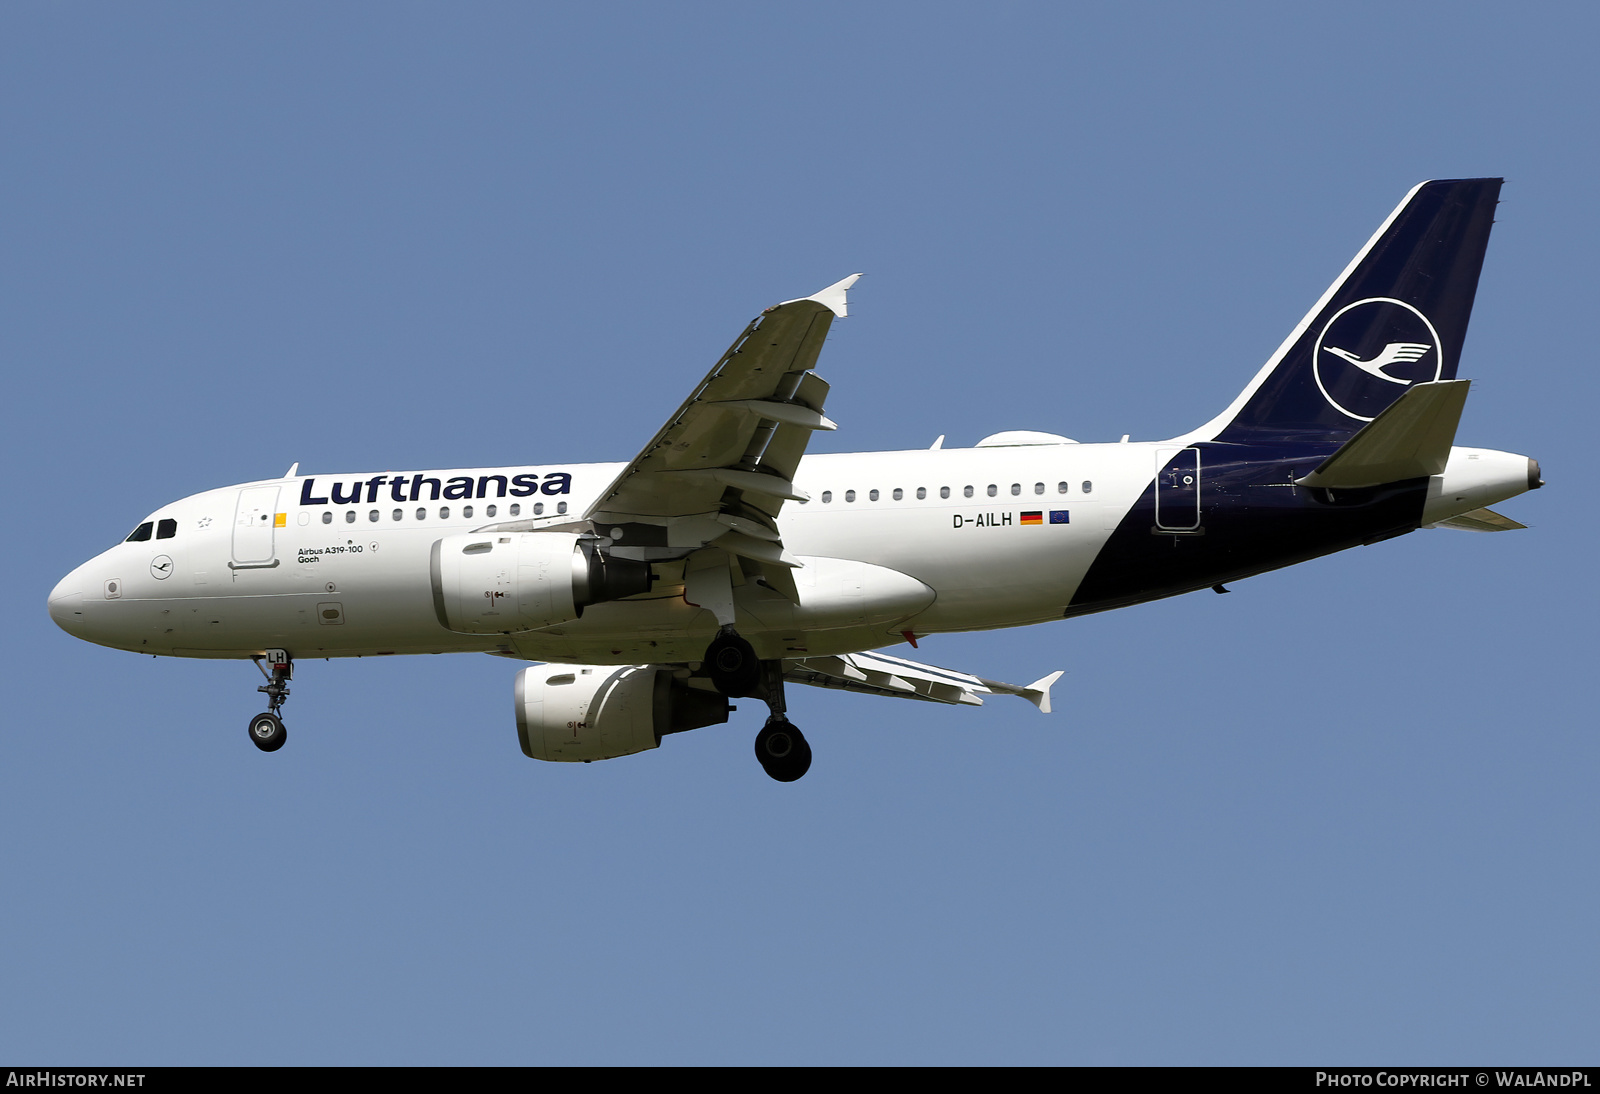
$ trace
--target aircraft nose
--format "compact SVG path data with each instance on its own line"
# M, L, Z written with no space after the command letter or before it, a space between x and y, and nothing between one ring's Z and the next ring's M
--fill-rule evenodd
M83 601L86 581L85 566L80 566L61 579L51 591L47 600L49 614L55 623L70 634L81 637L84 627Z

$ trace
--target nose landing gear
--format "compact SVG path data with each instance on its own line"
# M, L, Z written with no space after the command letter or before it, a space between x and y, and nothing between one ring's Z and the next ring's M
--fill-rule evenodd
M253 743L263 752L277 751L286 742L286 730L281 720L273 713L268 712L256 715L249 724L249 734Z
M263 752L273 752L281 748L286 740L286 730L278 712L290 693L287 683L292 677L292 662L286 650L269 648L264 655L253 656L252 660L267 679L268 684L258 687L258 691L267 694L269 702L269 711L256 715L249 723L248 731L251 741Z

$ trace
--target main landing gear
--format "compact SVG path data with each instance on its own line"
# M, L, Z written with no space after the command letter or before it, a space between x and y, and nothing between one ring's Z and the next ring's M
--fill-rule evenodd
M723 626L708 647L704 657L703 664L716 690L725 697L734 698L749 696L756 692L762 681L762 664L750 643L739 635L732 626Z
M281 649L268 649L263 656L253 656L252 660L267 679L267 685L258 687L258 691L267 694L269 702L269 711L256 715L249 723L248 733L253 743L263 752L273 752L281 748L286 740L286 730L278 712L290 693L286 683L292 678L292 662L287 652Z
M781 782L793 782L805 775L811 765L812 753L808 743L799 730L787 719L781 660L771 660L759 663L759 676L770 712L768 720L755 739L754 746L757 759L769 777Z
M781 660L760 660L752 646L729 625L721 628L706 650L702 664L715 689L724 696L731 698L753 696L763 698L769 707L769 717L754 741L756 757L768 775L779 782L793 782L805 775L811 764L812 754L808 743L801 733L787 718Z

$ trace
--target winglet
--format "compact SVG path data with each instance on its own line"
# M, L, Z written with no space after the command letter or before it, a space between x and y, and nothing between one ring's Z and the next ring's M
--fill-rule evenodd
M808 297L798 299L815 302L829 308L839 318L848 317L847 292L863 274L855 273L831 285ZM783 301L783 304L796 303L800 300Z
M1065 670L1058 670L1023 688L1020 695L1030 701L1043 713L1051 714L1050 688L1063 674Z

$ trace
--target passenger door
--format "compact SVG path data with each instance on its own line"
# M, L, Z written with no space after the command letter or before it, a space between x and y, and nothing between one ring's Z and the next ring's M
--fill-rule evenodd
M1157 531L1194 532L1200 528L1200 462L1198 449L1192 447L1179 450L1158 450L1158 469L1156 479L1156 527Z
M274 549L275 528L278 522L276 506L281 487L273 486L248 487L240 490L237 506L232 545L233 568L275 566Z

